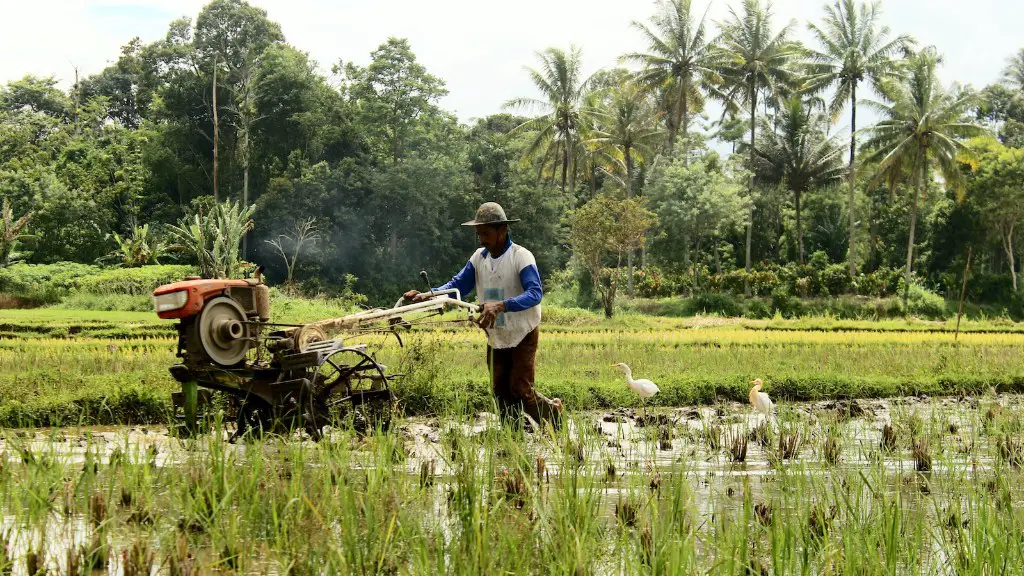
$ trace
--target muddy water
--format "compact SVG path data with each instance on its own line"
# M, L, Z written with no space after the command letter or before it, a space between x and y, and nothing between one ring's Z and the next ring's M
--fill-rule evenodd
M613 515L616 502L635 488L636 477L654 482L663 474L684 474L693 493L699 514L708 515L724 501L742 504L741 493L757 501L772 501L777 495L777 477L786 466L780 466L778 438L765 446L752 439L763 426L780 436L788 434L801 446L786 461L788 466L802 467L823 476L869 468L879 462L884 427L888 424L901 431L916 426L922 435L940 438L931 467L931 477L960 473L967 478L985 474L992 464L991 440L978 434L987 414L995 410L1015 415L1024 404L1024 396L994 395L982 398L913 398L784 404L770 421L741 404L729 403L716 406L644 412L625 410L580 413L567 418L568 438L556 441L542 433L527 434L524 452L544 463L548 475L557 475L568 451L576 453L575 465L593 476L606 478L605 514ZM185 464L200 444L174 438L165 427L87 427L43 430L5 430L0 438L0 452L13 462L29 453L44 454L70 464L84 463L89 458L108 464L112 459L149 460L160 468ZM445 440L455 432L477 450L483 462L488 435L499 433L495 415L482 412L464 420L416 418L396 422L396 432L407 456L398 467L415 477L426 464L433 470L438 514L442 515L444 491L452 475ZM0 532L8 534L9 555L19 557L43 543L49 557L60 566L66 550L81 545L89 532L88 518L55 515L43 535L22 529L17 510L8 510L0 522ZM901 435L899 447L881 461L901 480L881 489L914 493L923 490L915 472L917 464ZM825 462L822 438L829 427L840 428L841 466L834 467ZM355 442L358 466L376 466L371 450L361 455ZM739 462L730 448L737 442L746 444L745 457ZM329 435L328 441L354 442L351 437L339 433ZM226 448L242 453L254 447L240 443ZM108 569L113 575L123 572L115 558ZM284 444L272 441L260 449L277 450ZM634 485L613 478L632 477ZM1020 503L1019 486L1013 498Z

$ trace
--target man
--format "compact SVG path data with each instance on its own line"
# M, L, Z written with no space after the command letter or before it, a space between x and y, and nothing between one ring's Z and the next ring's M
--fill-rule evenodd
M519 220L508 220L501 206L492 201L479 206L475 219L461 225L475 228L481 248L475 252L463 269L446 284L433 290L458 289L464 298L476 288L477 300L483 304L477 322L488 335L487 358L493 390L503 422L513 421L518 423L523 410L539 425L548 420L556 429L560 427L562 404L560 399L548 399L534 390L535 362L541 317L542 285L534 257L527 249L513 243L508 231L508 224ZM430 296L411 289L404 295L407 300L423 301Z

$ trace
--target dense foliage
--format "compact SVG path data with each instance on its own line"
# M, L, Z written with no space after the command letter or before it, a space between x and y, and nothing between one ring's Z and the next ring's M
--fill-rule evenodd
M611 281L623 276L627 293L645 295L650 278L673 277L655 296L720 292L777 298L855 293L887 296L914 284L953 298L971 249L974 299L1010 304L1019 285L1020 181L1024 118L1021 54L1010 59L1005 76L977 93L939 81L941 56L884 27L878 3L836 0L811 27L813 43L806 47L792 40L796 22L781 22L762 0L737 0L724 23L710 22L687 0L663 0L648 22L634 24L640 43L621 61L632 68L607 67L588 79L583 73L585 46L541 50L530 74L537 93L508 100L508 109L466 125L439 105L446 83L422 66L407 40L388 37L361 66L347 53L327 76L261 10L241 0L213 0L196 17L172 21L164 38L148 44L132 39L110 67L62 91L54 79L28 76L0 88L0 195L4 204L0 238L0 266L59 263L126 267L174 263L196 266L206 274L232 274L247 261L263 264L273 282L289 280L308 293L340 293L353 287L377 301L391 301L398 291L415 286L422 268L438 283L460 267L475 245L472 234L459 228L481 201L496 200L521 221L512 236L534 252L543 275L597 294L608 312ZM572 241L573 215L628 206L617 200L634 197L652 214L635 247L572 255L586 244ZM213 203L233 202L235 213L252 217L217 244L218 226L202 219L224 211ZM871 101L879 124L852 123L842 136L831 137L829 123ZM228 250L240 237L241 253L215 265L206 256ZM725 112L709 118L709 102ZM623 214L602 214L613 223Z

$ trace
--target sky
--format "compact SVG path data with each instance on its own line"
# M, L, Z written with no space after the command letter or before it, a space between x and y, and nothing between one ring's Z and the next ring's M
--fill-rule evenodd
M501 111L504 102L516 96L536 96L524 68L536 64L536 52L550 46L567 47L573 43L581 48L587 73L615 65L619 54L644 48L638 33L629 26L632 20L646 20L655 10L651 0L382 0L249 0L267 10L269 17L280 24L288 42L311 55L326 73L338 60L367 64L370 52L391 36L408 38L418 59L435 75L445 80L449 93L440 103L464 122ZM75 66L83 76L99 72L118 57L120 47L137 35L145 43L164 37L171 20L185 15L194 19L205 2L201 0L0 0L0 83L30 74L55 76L65 88L73 82ZM923 45L935 45L946 59L940 73L945 82L957 81L980 88L997 80L1009 56L1024 45L1020 24L1024 19L1024 1L1007 0L883 0L883 20L897 33L909 33ZM773 11L780 26L795 18L795 37L809 42L806 23L822 17L824 0L774 0ZM721 22L741 0L715 0L710 4L708 20ZM694 0L701 11L709 6L706 0Z

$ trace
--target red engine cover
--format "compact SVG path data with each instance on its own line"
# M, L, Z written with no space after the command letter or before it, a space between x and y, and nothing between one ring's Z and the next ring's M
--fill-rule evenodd
M189 293L186 305L179 309L158 313L159 317L165 319L177 319L190 317L199 314L206 300L222 293L226 288L250 286L245 280L210 279L199 279L197 280L187 280L161 286L153 291L153 297L185 290Z

